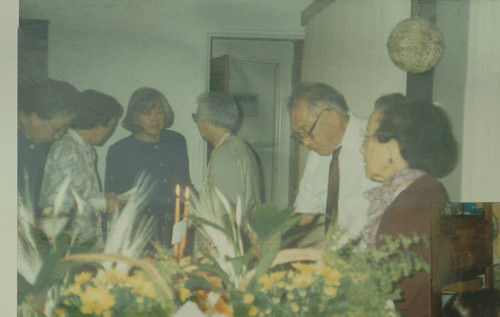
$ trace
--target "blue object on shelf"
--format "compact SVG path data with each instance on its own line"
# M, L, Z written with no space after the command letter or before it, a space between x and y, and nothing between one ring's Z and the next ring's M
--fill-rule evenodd
M476 203L464 203L464 214L467 215L479 215L483 214L484 211L478 207Z

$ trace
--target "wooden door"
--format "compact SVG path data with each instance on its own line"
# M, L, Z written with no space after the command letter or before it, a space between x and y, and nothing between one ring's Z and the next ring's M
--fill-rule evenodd
M210 70L209 91L214 92L220 92L229 93L229 55L223 55L217 57L211 58L210 66ZM210 158L211 154L213 150L213 146L207 142L207 165Z

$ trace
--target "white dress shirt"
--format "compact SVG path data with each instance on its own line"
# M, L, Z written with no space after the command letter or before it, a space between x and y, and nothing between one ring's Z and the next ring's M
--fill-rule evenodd
M348 231L351 238L357 237L366 224L369 202L361 195L366 191L381 184L372 181L366 177L364 166L363 156L360 152L368 119L349 113L350 119L341 143L342 149L339 155L339 183L338 222L339 226ZM294 205L296 211L301 213L316 214L325 213L327 199L329 172L332 155L326 156L321 156L312 150L308 156L302 178L299 187L299 192Z

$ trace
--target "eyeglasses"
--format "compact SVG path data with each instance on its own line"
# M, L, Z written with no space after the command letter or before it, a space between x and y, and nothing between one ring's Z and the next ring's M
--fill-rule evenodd
M300 142L301 142L305 139L314 140L314 135L312 134L323 112L330 110L329 108L325 108L319 113L316 119L312 125L308 132L298 132L294 130L293 129L292 134L291 136Z
M67 127L61 128L54 128L54 127L51 122L51 120L49 120L47 121L51 129L54 136L55 137L61 137L66 133Z
M198 115L196 113L192 113L192 118L194 122L194 123L198 123Z

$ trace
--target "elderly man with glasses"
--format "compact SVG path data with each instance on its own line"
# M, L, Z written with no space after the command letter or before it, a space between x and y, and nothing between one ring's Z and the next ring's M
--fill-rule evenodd
M61 138L66 132L75 113L75 102L78 92L73 86L65 82L47 79L38 83L27 86L21 85L18 94L18 190L25 202L36 208L44 168L50 143Z
M322 83L306 83L301 84L292 95L289 102L290 120L294 137L311 150L300 183L299 192L294 205L296 213L312 214L301 221L302 226L312 220L314 215L320 214L325 215L325 225L318 228L302 241L302 245L317 244L324 240L324 233L331 223L335 223L348 232L350 238L358 238L366 223L368 203L362 196L364 192L377 185L365 176L363 158L359 151L367 123L366 119L357 116L350 112L343 96L337 90L330 86Z

